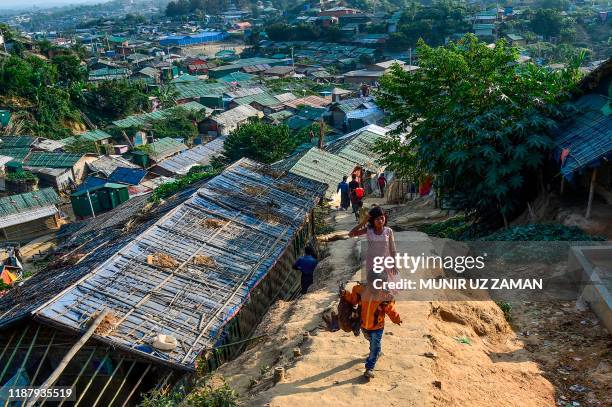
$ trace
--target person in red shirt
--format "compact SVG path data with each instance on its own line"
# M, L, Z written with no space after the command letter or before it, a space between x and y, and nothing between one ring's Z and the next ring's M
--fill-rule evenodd
M387 183L386 177L385 177L384 173L381 173L377 180L380 191L380 197L382 198L384 197L384 193L385 187Z

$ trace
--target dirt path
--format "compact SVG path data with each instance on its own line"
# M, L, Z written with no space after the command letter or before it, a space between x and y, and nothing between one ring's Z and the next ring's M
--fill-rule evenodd
M522 340L512 331L499 307L493 301L463 302L398 301L396 306L405 322L400 327L387 320L382 343L383 354L376 366L376 377L368 382L362 376L368 345L362 336L356 337L351 333L325 331L321 324L321 312L327 308L336 306L338 286L341 282L360 278L357 272L358 239L337 240L328 244L329 255L318 265L316 283L308 294L292 302L281 302L271 310L258 332L267 335L266 341L251 348L236 360L218 370L240 394L246 406L266 406L417 406L540 406L572 405L570 396L559 399L559 391L546 379L548 372L543 371ZM429 239L424 233L396 232L398 251L402 252L402 245L427 244ZM337 231L347 231L356 224L350 212L334 212L334 224ZM275 385L272 379L272 370L280 366L285 367L285 380ZM299 348L302 356L294 357L294 348Z

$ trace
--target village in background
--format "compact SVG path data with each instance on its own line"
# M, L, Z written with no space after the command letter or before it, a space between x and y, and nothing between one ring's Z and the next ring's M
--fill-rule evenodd
M93 4L8 9L0 12L0 391L3 405L43 405L46 400L33 396L22 403L8 400L10 388L66 386L77 394L67 405L100 406L308 406L312 405L559 406L609 406L612 389L612 249L606 243L612 236L612 10L609 1L557 0L458 1L344 0L288 2L284 0L115 0ZM590 284L577 301L400 302L405 325L385 332L380 376L364 383L358 369L368 345L328 322L338 303L338 287L359 279L360 245L347 234L358 222L350 210L342 211L338 186L344 177L357 180L365 192L363 211L381 205L398 241L431 244L431 239L510 241L577 241L578 278ZM480 87L428 112L426 100L448 101L440 89L464 78L479 87L479 72L447 81L460 68L436 69L468 55L491 63L510 57L503 65L532 76L530 104L514 110L478 103ZM300 272L292 267L308 245L315 248L319 260L313 285L306 294L300 294ZM505 152L494 135L524 131ZM539 111L516 122L521 111ZM498 106L512 106L504 94Z

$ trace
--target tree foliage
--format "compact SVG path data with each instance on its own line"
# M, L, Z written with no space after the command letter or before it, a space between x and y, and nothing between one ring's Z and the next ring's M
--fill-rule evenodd
M410 74L397 66L381 79L381 90L378 96L379 104L389 112L392 120L401 122L400 130L412 127L409 141L404 143L397 136L389 142L382 142L378 148L384 155L385 161L407 172L415 171L435 175L437 187L447 203L456 208L463 210L476 221L499 221L521 209L529 195L528 191L552 144L550 133L555 127L555 120L562 117L566 107L559 104L569 98L569 92L579 76L576 67L559 72L554 72L529 64L519 65L515 63L518 53L503 41L497 42L493 50L472 35L468 35L457 44L451 43L444 47L432 48L420 42L418 49L420 69Z
M404 50L409 47L414 47L419 39L423 39L428 45L439 45L444 44L446 37L457 32L464 32L468 31L470 26L466 20L467 15L465 6L460 3L450 0L442 0L435 2L431 7L425 7L419 4L413 2L404 10L398 26L397 32L391 34L388 45L391 49Z
M143 111L148 109L150 104L143 84L137 82L123 81L103 81L96 85L91 87L85 95L85 103L88 108L96 112L98 115L108 119L118 119L136 113Z
M230 160L234 161L244 157L250 158L263 163L271 163L284 158L300 144L301 141L296 135L292 134L288 127L284 125L273 125L257 120L252 121L239 127L228 136L224 143L224 156Z
M201 119L200 115L194 113L185 109L179 107L174 109L170 115L162 119L153 121L151 124L151 131L157 138L174 137L189 139L198 135L197 121Z

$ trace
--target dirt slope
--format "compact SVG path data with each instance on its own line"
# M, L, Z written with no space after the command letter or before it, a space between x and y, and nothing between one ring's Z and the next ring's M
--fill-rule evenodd
M267 334L267 339L249 350L236 360L218 370L240 394L245 406L349 406L359 405L382 406L489 406L493 404L504 406L555 406L555 389L543 376L537 364L525 356L522 343L508 326L500 309L492 302L432 302L400 301L396 306L405 322L399 327L387 321L382 347L383 354L376 366L376 377L368 382L362 377L364 360L368 352L368 344L362 336L356 337L351 333L329 332L322 328L321 312L329 307L335 307L339 282L359 278L357 271L358 239L337 240L328 244L329 256L319 264L317 281L308 294L293 302L281 302L271 310L258 334ZM417 232L398 232L396 238L401 246L411 241L428 242L428 236ZM334 220L337 230L347 230L354 225L354 220L347 213L337 212ZM274 385L272 378L274 367L283 366L286 372L285 381ZM299 348L302 356L294 357L294 348Z

